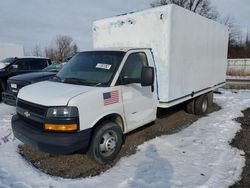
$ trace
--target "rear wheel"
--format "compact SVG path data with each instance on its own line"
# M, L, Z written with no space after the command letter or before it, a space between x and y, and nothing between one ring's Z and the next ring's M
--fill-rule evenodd
M187 102L186 107L186 112L190 114L194 114L195 113L194 110L195 99L191 99L191 100Z
M95 131L93 136L92 139L88 153L91 159L95 161L100 164L105 164L114 161L118 154L121 148L123 141L123 134L121 129L119 125L118 126L115 122L109 121L105 121L107 122L102 123Z
M196 98L195 101L194 106L194 110L196 115L203 115L207 113L208 112L208 108L209 104L208 97L205 93L204 95L202 95Z

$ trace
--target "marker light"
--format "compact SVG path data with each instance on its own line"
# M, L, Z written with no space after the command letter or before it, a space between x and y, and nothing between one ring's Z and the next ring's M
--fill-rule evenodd
M77 124L73 123L74 124L52 124L46 123L45 126L45 130L54 131L76 131L77 129Z

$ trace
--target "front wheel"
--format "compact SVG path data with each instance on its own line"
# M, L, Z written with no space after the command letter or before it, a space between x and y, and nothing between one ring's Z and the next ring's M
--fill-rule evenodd
M100 164L105 164L114 161L118 154L121 148L123 141L123 134L121 129L120 126L115 123L115 122L108 121L103 123L95 130L93 137L92 138L92 139L88 153L89 156L95 161Z

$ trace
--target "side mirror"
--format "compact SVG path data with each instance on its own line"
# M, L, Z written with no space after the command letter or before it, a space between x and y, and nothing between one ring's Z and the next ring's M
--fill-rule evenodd
M141 86L153 86L154 82L154 68L152 67L146 66L148 67L144 67L142 68L141 77Z
M12 65L11 65L9 69L10 72L17 72L18 68L18 65L14 65L16 64Z
M141 82L139 78L138 79L134 78L129 78L126 76L122 78L122 83L126 85L129 84L136 83L140 83Z

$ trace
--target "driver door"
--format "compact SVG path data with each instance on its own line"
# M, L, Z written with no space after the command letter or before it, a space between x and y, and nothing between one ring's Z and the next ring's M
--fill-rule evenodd
M124 65L120 75L122 95L123 104L125 117L127 124L127 131L135 129L145 124L155 120L156 114L156 110L154 97L151 86L142 87L140 82L142 69L144 66L148 66L148 62L147 57L145 52L141 51L139 52L132 52L128 57Z
M19 74L28 73L29 71L29 65L27 61L20 59L22 60L18 60L13 64L12 64L9 70L9 72L10 76L14 76Z

